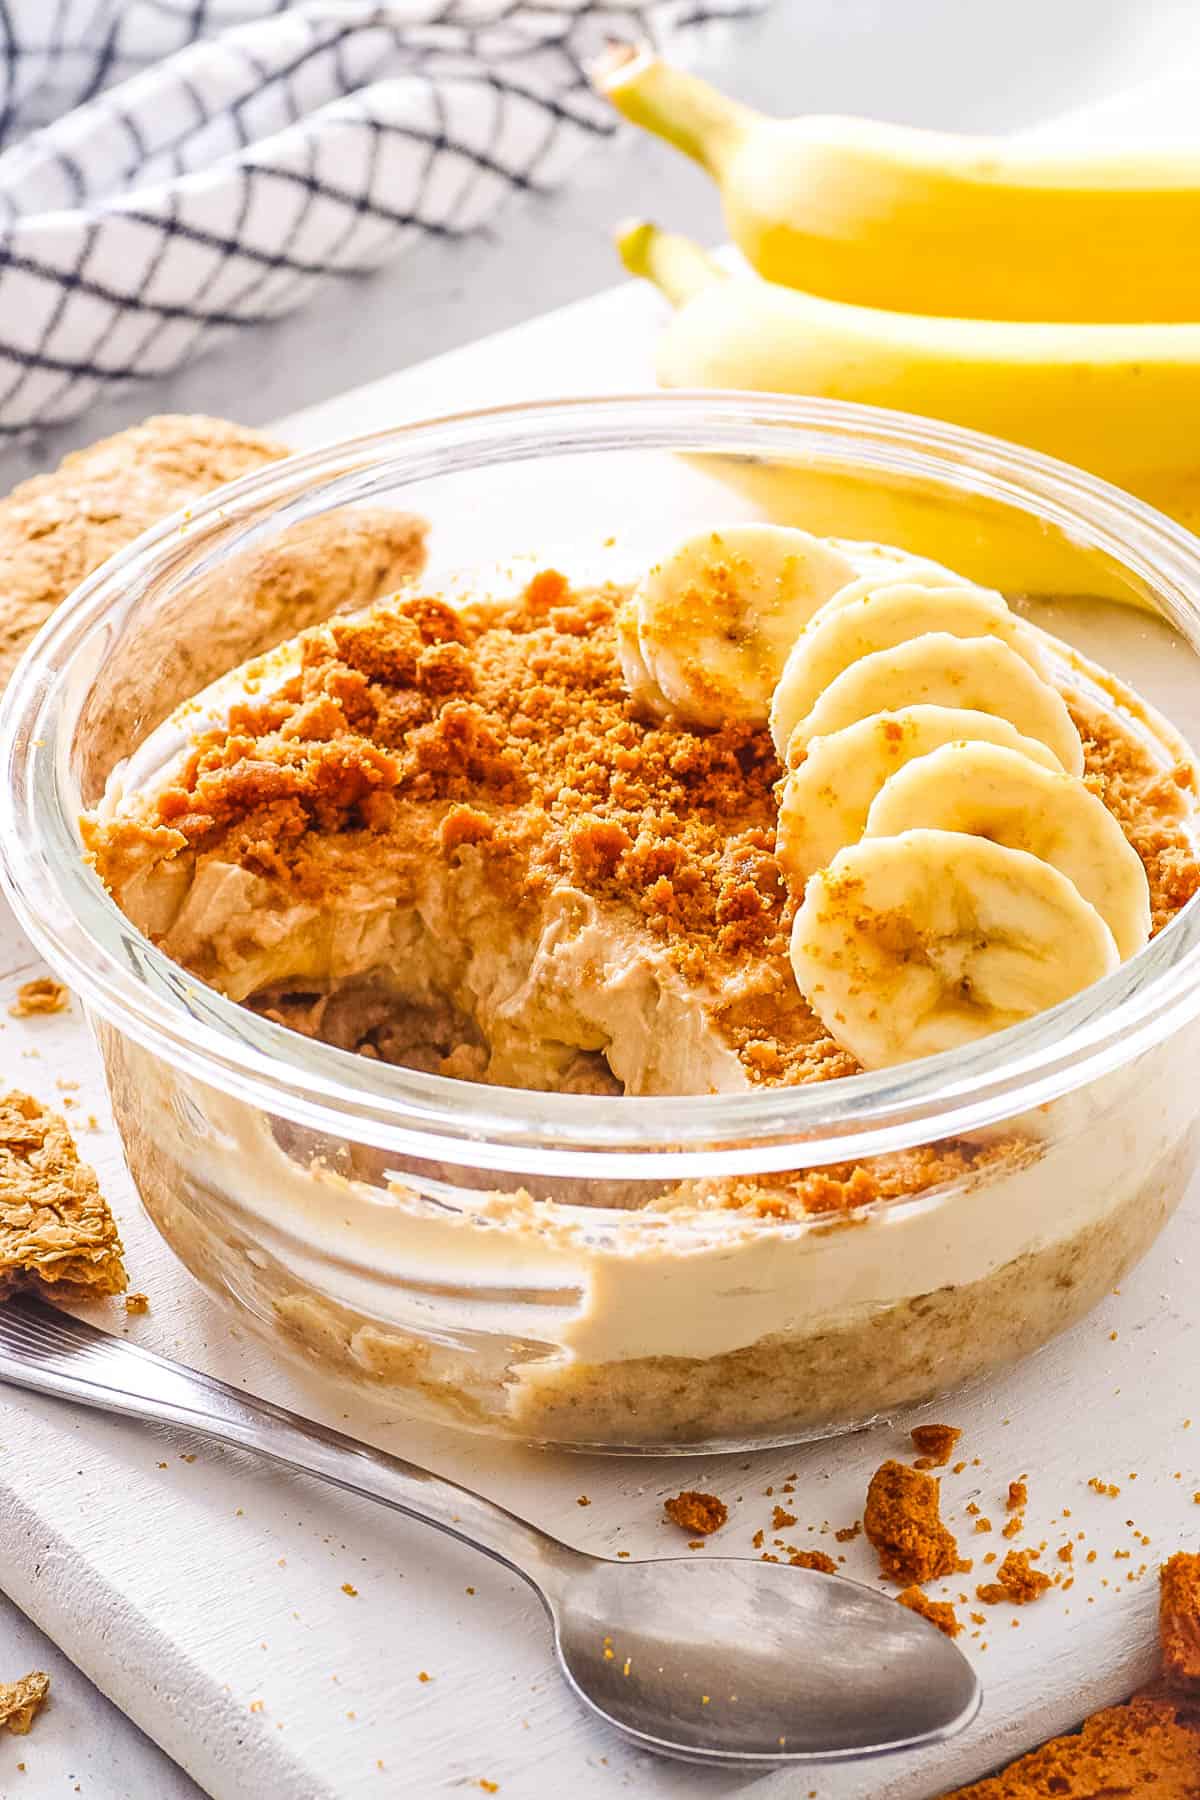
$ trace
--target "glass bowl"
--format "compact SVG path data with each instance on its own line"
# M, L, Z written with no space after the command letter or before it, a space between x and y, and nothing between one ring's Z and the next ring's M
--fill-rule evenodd
M767 514L839 536L899 542L1001 586L1025 612L1129 683L1186 734L1200 721L1200 544L1122 493L1064 466L982 437L874 409L746 395L658 394L510 408L400 428L272 465L151 532L92 576L48 623L12 680L0 714L0 841L5 885L24 928L84 1004L99 1042L131 1172L151 1217L190 1270L275 1345L401 1405L532 1442L621 1451L708 1451L796 1441L852 1428L1008 1364L1082 1317L1146 1249L1179 1199L1198 1156L1190 1073L1200 1049L1200 910L1191 902L1139 955L1062 1006L956 1053L828 1083L719 1096L619 1097L492 1088L366 1060L309 1040L234 1004L166 958L120 912L84 859L79 822L115 768L195 689L289 629L246 604L254 559L299 544L320 514L396 504L431 521L429 582L466 593L481 566L490 591L550 563L576 579L632 579L669 544L699 527ZM770 1195L835 1179L841 1194L907 1162L930 1172L900 1194L795 1219L772 1216ZM1191 753L1165 726L1168 761Z

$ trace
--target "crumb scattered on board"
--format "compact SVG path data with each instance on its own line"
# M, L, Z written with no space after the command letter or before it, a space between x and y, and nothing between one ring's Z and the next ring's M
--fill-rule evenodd
M894 1460L885 1461L871 1478L863 1519L864 1532L878 1553L882 1573L908 1588L956 1571L960 1565L956 1540L940 1518L940 1484L934 1477Z
M50 1678L45 1672L34 1670L13 1683L0 1683L0 1725L16 1736L28 1733L49 1692Z
M726 1504L717 1496L692 1490L685 1490L663 1502L666 1516L684 1531L705 1536L721 1528L727 1522L728 1512Z
M109 1296L123 1291L127 1285L120 1240L112 1215L92 1169L81 1161L65 1120L25 1092L13 1091L0 1098L0 1297L12 1287L46 1287L73 1298Z
M792 1553L788 1558L789 1566L804 1568L828 1574L835 1574L839 1572L837 1564L831 1556L818 1550L803 1550Z
M910 1433L913 1444L918 1453L918 1460L915 1465L920 1471L947 1465L954 1448L963 1434L961 1430L944 1424L931 1423L914 1427Z
M1038 1599L1052 1584L1051 1577L1032 1567L1030 1551L1010 1551L997 1569L995 1582L977 1587L975 1596L986 1604L999 1604L1007 1602L1017 1605L1025 1605Z
M70 997L69 989L63 984L50 977L38 977L26 982L18 989L16 999L8 1008L10 1016L17 1018L40 1014L52 1014L64 1011L68 1008Z
M129 1293L125 1298L124 1305L126 1313L132 1315L143 1315L149 1312L149 1297L144 1293Z
M962 1628L952 1604L935 1601L926 1596L921 1588L915 1585L907 1588L896 1597L899 1603L927 1620L949 1637L956 1637Z

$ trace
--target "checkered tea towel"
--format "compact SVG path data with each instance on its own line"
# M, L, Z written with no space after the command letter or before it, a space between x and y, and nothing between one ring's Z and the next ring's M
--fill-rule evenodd
M302 302L325 277L370 271L425 234L458 235L486 223L511 192L553 187L583 144L614 129L614 116L589 89L584 65L609 39L666 38L712 20L756 10L759 0L403 0L387 5L331 0L0 0L0 434L71 419L116 385L173 371L225 332L279 316Z

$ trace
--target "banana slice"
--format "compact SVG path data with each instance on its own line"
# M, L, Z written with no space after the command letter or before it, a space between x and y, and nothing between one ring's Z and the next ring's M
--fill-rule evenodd
M906 643L868 654L850 665L826 688L808 714L796 724L787 745L787 762L794 766L812 738L832 733L889 707L900 696L906 704L930 704L978 710L1006 718L1023 734L1047 745L1068 774L1083 774L1083 745L1060 694L1008 645L993 637L959 638L945 632L931 632Z
M867 1069L887 1067L961 1046L1056 1005L1119 966L1118 949L1107 924L1067 877L1035 856L976 836L933 829L913 829L898 836L866 839L839 852L831 865L812 876L792 928L791 959L798 986L833 1037Z
M936 705L921 705L875 714L809 743L804 760L788 774L780 800L777 843L778 860L798 893L810 874L829 863L840 849L859 840L865 831L872 802L889 778L915 758L923 758L947 744L966 741L1000 745L1045 769L1062 771L1053 753L1041 742L1023 735L1004 718L980 711Z
M645 662L639 641L636 606L628 600L617 612L614 623L618 658L626 688L637 712L645 717L658 720L668 718L671 710Z
M734 719L766 723L772 693L788 653L803 625L829 597L855 579L854 565L823 541L795 528L749 524L703 533L689 539L646 575L633 595L640 661L660 699L653 702L658 713L713 727Z
M994 637L1007 644L1041 676L1047 668L1034 632L1013 614L1000 593L966 584L904 582L882 585L877 581L852 584L831 598L815 614L793 644L773 696L770 723L777 751L782 757L796 723L812 710L822 692L852 663L865 656L935 631L963 638Z
M831 548L845 557L851 563L858 578L888 576L902 579L923 580L947 578L960 583L962 579L943 565L895 546L865 540L825 539Z
M1076 778L1036 766L1016 750L979 742L950 744L914 760L887 780L870 807L865 837L895 836L918 827L974 834L1040 858L1063 873L1108 924L1123 961L1147 943L1151 927L1150 893L1143 864L1105 804Z

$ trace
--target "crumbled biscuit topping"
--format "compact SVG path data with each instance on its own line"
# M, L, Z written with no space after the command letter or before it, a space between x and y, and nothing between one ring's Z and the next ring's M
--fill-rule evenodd
M45 1672L34 1670L12 1683L0 1683L0 1725L14 1735L27 1735L49 1692L50 1678Z
M881 1571L889 1577L912 1587L958 1570L959 1564L957 1542L940 1517L940 1486L936 1478L893 1460L885 1461L870 1479L863 1519L864 1532L879 1554Z
M116 1294L126 1287L117 1228L92 1170L81 1162L65 1121L27 1094L12 1092L0 1098L0 1293L14 1285L44 1285L74 1296Z
M664 1511L671 1521L687 1532L707 1535L721 1528L727 1522L728 1510L726 1505L718 1496L693 1490L685 1490L664 1502Z

